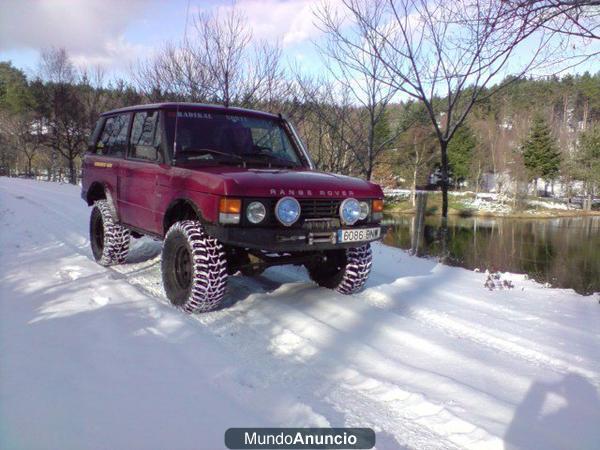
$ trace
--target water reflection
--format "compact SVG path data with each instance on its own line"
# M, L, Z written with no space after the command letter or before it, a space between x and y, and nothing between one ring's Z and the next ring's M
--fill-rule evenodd
M541 282L547 282L556 287L572 288L583 295L600 291L600 217L579 217L540 219L477 218L449 217L448 222L448 263L471 269L477 268L529 274L533 278ZM391 229L383 239L386 244L410 250L417 255L440 256L443 251L442 243L438 238L441 221L439 217L427 217L421 227L419 221L408 215L387 215L385 222Z

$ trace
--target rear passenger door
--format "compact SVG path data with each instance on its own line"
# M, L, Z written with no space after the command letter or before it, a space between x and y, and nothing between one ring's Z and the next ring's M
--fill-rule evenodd
M157 233L156 213L157 205L157 179L160 169L159 164L164 161L160 147L161 137L159 122L159 110L134 112L127 157L122 164L120 174L120 201L125 212L122 218L125 223L143 231Z

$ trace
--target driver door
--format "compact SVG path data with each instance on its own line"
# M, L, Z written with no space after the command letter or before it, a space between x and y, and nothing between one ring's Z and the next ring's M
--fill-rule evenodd
M134 114L127 156L121 167L120 188L120 200L125 207L121 209L127 212L122 217L123 222L142 231L156 232L156 221L155 212L157 208L157 200L158 190L157 181L161 169L159 165L163 161L160 144L159 110L152 111L139 111Z

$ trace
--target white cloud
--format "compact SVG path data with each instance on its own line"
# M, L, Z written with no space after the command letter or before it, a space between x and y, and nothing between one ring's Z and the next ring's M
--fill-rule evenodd
M134 35L138 44L127 37L137 25L151 23L162 27L159 34L166 39L170 36L174 39L181 37L181 24L163 23L162 11L180 9L183 16L186 2L154 2L150 0L0 0L0 53L12 54L51 47L61 47L67 49L75 65L101 65L108 69L125 71L131 62L151 54L154 47L161 45L155 34L150 36ZM245 16L256 40L280 41L283 47L291 47L319 38L321 32L315 25L314 9L324 0L238 0L235 5ZM203 7L226 12L233 4L226 0L219 3L215 2ZM198 0L191 0L190 21L198 9L192 5ZM326 0L338 7L342 0Z
M120 72L125 72L130 68L130 64L151 53L152 49L146 46L138 44L132 44L121 37L117 39L107 41L102 52L92 53L75 53L71 54L71 59L76 66L81 67L100 66L105 68L116 69Z
M238 0L235 7L245 15L252 30L254 39L275 40L280 40L284 46L300 43L316 37L320 34L320 30L314 25L315 20L314 11L320 2L313 0ZM219 7L220 11L230 9L231 5ZM335 0L330 3L339 4L339 0Z
M90 0L80 1L58 0L2 0L0 11L0 51L39 49L49 47L64 47L71 55L75 63L92 63L110 66L126 64L143 51L143 46L131 44L123 38L126 27L143 11L144 0Z

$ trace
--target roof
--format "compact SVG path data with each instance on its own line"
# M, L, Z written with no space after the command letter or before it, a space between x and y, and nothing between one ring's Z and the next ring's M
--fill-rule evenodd
M236 114L259 116L267 118L278 118L281 116L271 113L236 107L228 107L221 105L183 102L167 102L165 103L143 104L130 106L112 110L102 113L101 116L110 115L116 113L128 112L132 111L153 109L174 110L178 108L189 110L195 110L221 112L238 113Z

